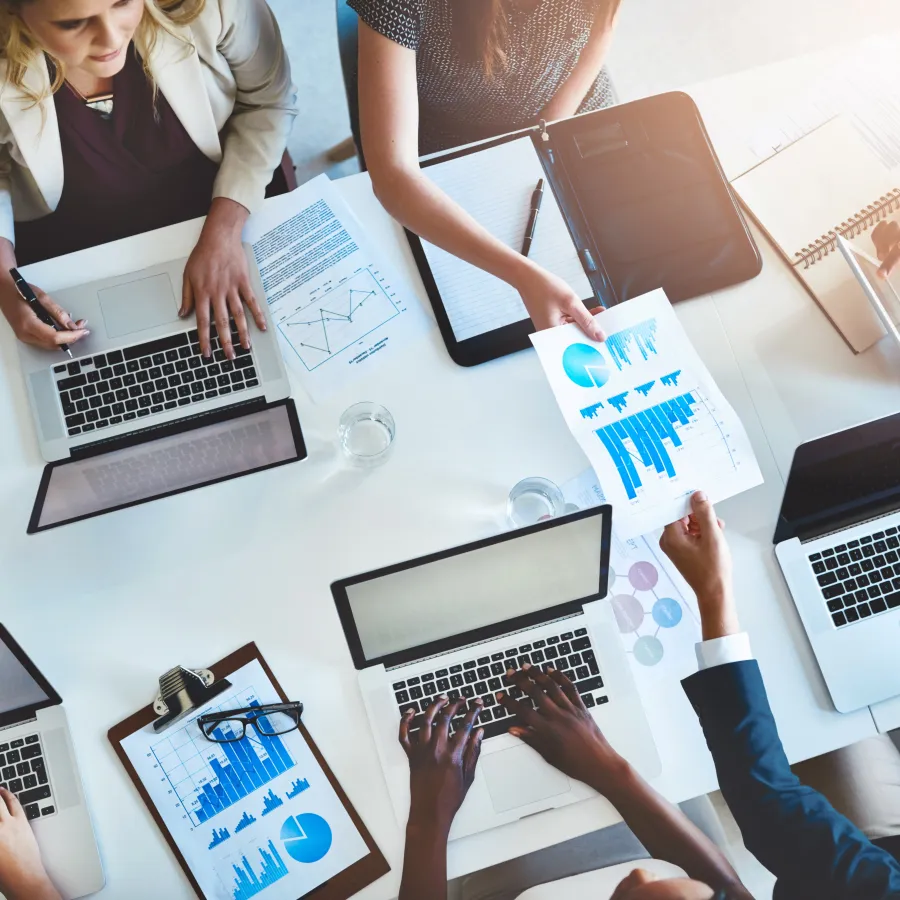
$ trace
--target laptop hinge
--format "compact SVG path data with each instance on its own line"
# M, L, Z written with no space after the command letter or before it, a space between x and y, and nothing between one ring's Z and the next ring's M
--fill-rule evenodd
M191 414L170 422L152 424L125 434L106 438L72 448L70 456L73 460L85 459L149 442L164 437L185 432L206 425L216 424L234 417L237 411L251 411L256 408L261 411L267 407L267 400L262 396L218 407L212 410Z
M0 727L0 732L20 727L20 726L35 723L37 723L37 714L33 716L22 720L18 722L8 724Z
M566 621L583 615L583 612L577 612L546 621L538 625L530 625L514 631L462 645L451 650L428 655L417 659L386 668L389 672L426 662L432 660L439 659L451 653L472 649L499 640L504 640L513 638L517 635L528 633L544 626Z
M895 507L894 509L863 519L848 521L828 531L812 534L808 536L798 535L801 544L804 544L841 534L849 529L877 522L892 515L896 514L898 511Z

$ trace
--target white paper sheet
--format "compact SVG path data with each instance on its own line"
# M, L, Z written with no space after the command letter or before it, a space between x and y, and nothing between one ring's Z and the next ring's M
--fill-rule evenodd
M715 503L761 483L762 477L745 430L689 341L663 290L658 290L606 310L601 321L608 336L604 344L591 341L573 324L535 333L532 340L566 422L584 450L611 503L618 534L625 539L645 534L686 515L690 493L702 488Z
M583 300L592 297L593 292L555 197L547 182L539 157L530 138L525 137L424 168L425 174L495 237L518 252L521 248L530 213L532 195L539 179L545 177L544 193L533 244L529 256L538 264L562 278ZM503 281L423 240L423 247L456 338L461 341L528 318L528 314L517 291Z
M249 221L244 237L252 244L268 302L286 360L314 398L340 386L350 376L366 372L390 358L405 341L425 332L432 324L415 297L405 295L393 287L397 282L387 270L376 248L327 177L323 174L292 192L270 200Z
M745 139L759 163L766 160L838 115L847 116L858 132L888 169L900 165L900 42L896 36L876 37L862 43L857 50L823 74L813 89L784 98L765 120L748 122Z
M627 540L620 537L614 515L610 563L609 596L623 644L627 651L634 675L645 702L656 697L658 685L676 683L697 670L695 646L701 639L700 617L695 598L686 584L659 548L659 531ZM579 509L588 509L606 502L606 498L593 470L589 469L561 486L566 502Z
M126 738L122 745L201 888L208 900L246 900L261 894L264 900L296 900L364 857L368 852L363 840L298 730L275 738L260 738L251 728L246 739L228 745L209 742L201 733L195 719L205 712L281 701L257 659L228 677L232 687L193 714L157 735L150 726Z

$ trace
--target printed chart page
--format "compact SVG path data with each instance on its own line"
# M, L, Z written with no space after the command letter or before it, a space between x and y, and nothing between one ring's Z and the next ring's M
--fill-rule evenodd
M700 617L695 598L686 584L659 548L659 532L625 540L619 536L615 517L612 537L608 595L622 640L643 697L656 696L659 684L677 684L697 669L695 646L701 639ZM572 511L591 508L608 502L592 468L562 485L563 494Z
M281 701L257 659L228 677L233 687L187 718L158 734L149 726L121 743L203 892L209 900L244 900L261 895L263 900L297 900L367 855L366 845L299 731L272 737L261 736L250 726L244 739L221 744L207 740L195 722L201 714ZM225 725L222 732L235 732Z
M390 274L352 212L325 174L289 193L269 200L249 221L244 237L252 244L272 319L277 327L284 357L314 399L342 385L350 376L366 373L392 356L404 342L427 331L433 324L415 297L393 287L399 282Z
M590 341L575 324L533 333L532 340L566 422L587 455L614 510L615 528L622 539L646 534L688 514L690 493L702 488L715 503L762 483L762 476L743 425L719 389L687 337L664 292L660 289L605 311L602 324L609 337L602 343Z

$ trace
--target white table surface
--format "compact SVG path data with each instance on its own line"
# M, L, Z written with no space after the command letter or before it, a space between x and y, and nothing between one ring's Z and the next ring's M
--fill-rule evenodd
M5 623L64 697L109 881L101 897L120 900L191 898L192 891L105 739L107 729L152 699L159 674L174 664L207 665L249 640L256 641L288 694L306 703L305 721L394 870L359 896L380 900L396 896L402 858L402 831L393 814L328 586L336 578L501 531L507 491L519 478L539 473L560 483L584 470L587 462L566 429L534 354L529 351L469 370L450 362L436 329L404 351L396 366L314 405L298 385L294 393L311 456L307 461L30 537L24 531L42 469L10 330L0 328L0 608ZM790 759L808 758L876 733L869 710L843 716L834 711L773 555L771 537L792 452L798 441L896 409L897 358L887 345L855 358L772 250L759 238L766 267L757 279L735 288L678 305L679 316L713 375L746 424L766 483L720 506L735 555L741 616L763 670ZM452 877L609 825L619 817L600 797L457 842L448 851ZM675 802L715 788L714 772L693 714L677 683L645 699L664 767L656 786ZM141 236L28 269L29 278L49 291L186 255L198 231L198 223L184 223L151 237ZM364 473L345 469L334 442L338 416L352 401L376 400L392 410L398 425L396 453L385 467ZM728 172L741 171L742 151L728 135L727 117L759 97L754 85L772 84L774 67L699 86L695 92ZM345 197L423 303L428 304L401 230L376 203L365 175L337 182ZM785 76L800 80L822 62L809 60L780 69Z

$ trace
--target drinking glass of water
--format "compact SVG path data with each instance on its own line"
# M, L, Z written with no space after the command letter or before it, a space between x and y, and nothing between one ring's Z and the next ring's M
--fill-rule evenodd
M563 514L566 506L563 494L559 487L550 480L539 477L529 477L517 483L511 490L508 498L507 513L510 524L517 528L525 527Z
M372 402L360 402L348 408L341 417L338 431L341 447L348 460L354 465L361 467L372 467L380 465L390 456L396 431L395 422L390 412L384 407Z

